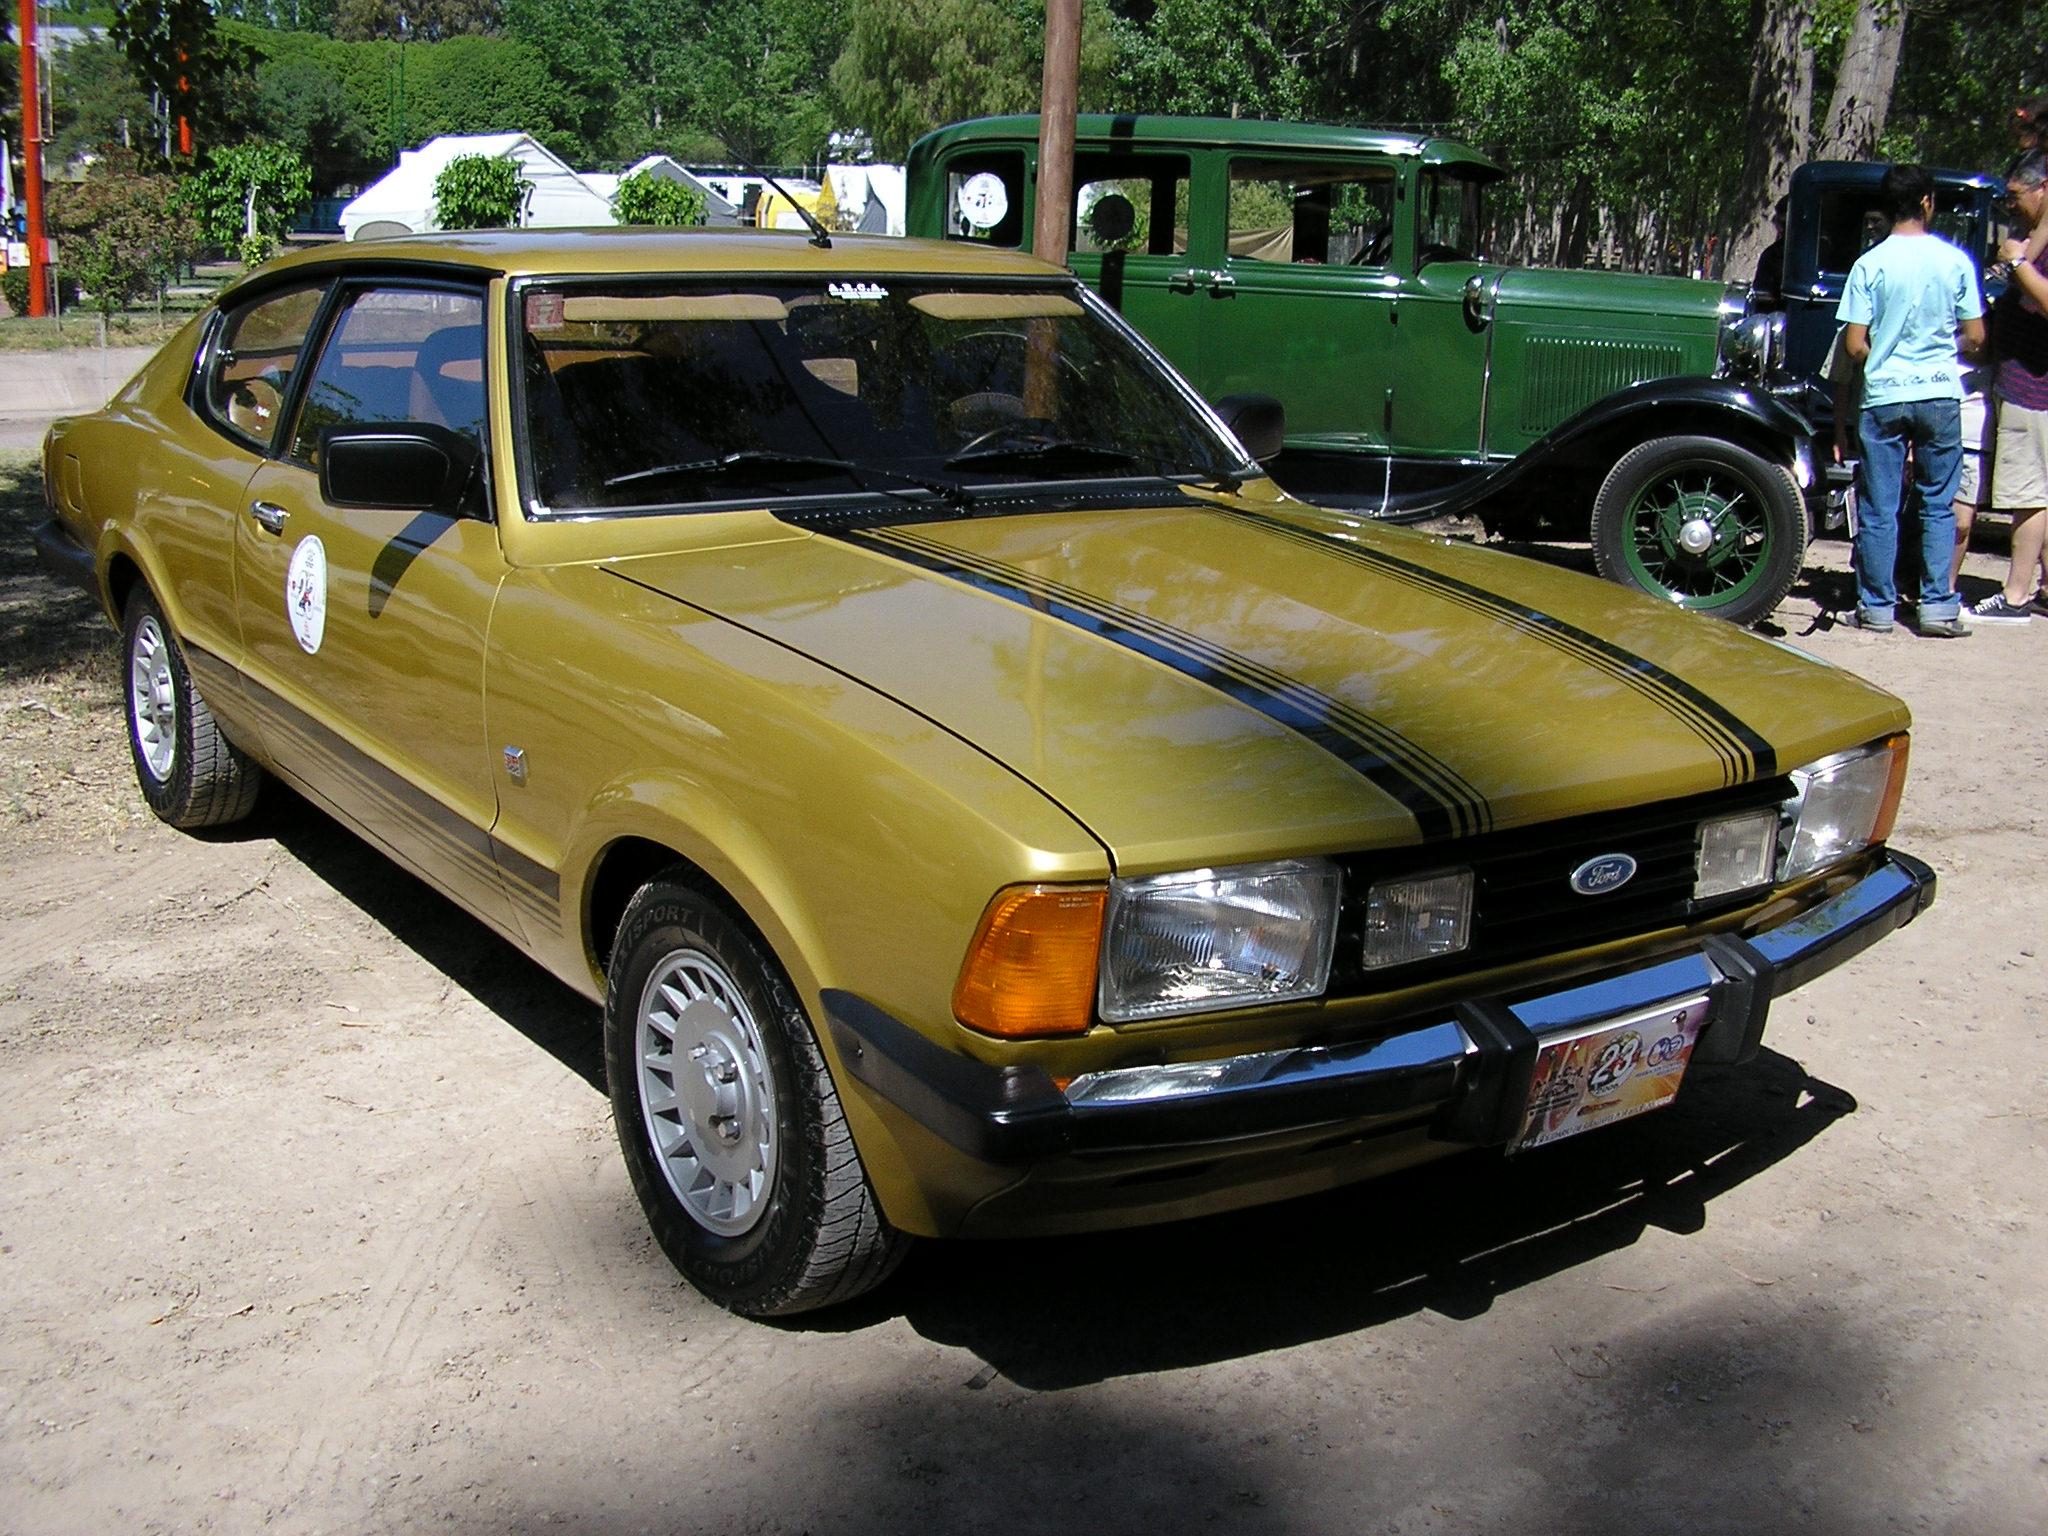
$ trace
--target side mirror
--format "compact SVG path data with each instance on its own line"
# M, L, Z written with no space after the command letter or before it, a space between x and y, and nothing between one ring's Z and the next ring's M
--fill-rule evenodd
M328 504L340 507L461 513L480 462L481 451L473 437L430 422L400 422L368 426L343 426L323 430L320 439L319 472L321 495Z
M1278 400L1269 395L1248 393L1223 397L1214 403L1219 415L1256 461L1263 464L1278 456L1283 451L1285 431L1284 409Z

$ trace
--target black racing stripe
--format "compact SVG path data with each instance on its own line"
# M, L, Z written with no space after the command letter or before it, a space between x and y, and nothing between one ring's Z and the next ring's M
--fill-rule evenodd
M1218 508L1220 515L1248 522L1367 567L1394 574L1488 612L1549 643L1568 650L1642 691L1720 751L1738 782L1775 776L1779 770L1775 747L1744 720L1690 682L1604 638L1475 585L1375 549L1344 541L1254 511Z
M958 564L1046 599L1054 599L1181 651L1244 684L1292 702L1420 782L1452 811L1458 836L1492 830L1492 809L1482 794L1456 770L1390 726L1349 704L1243 655L1153 617L1067 585L897 529L874 535L896 547L906 547L948 567Z
M1341 726L1327 707L1318 707L1314 692L1298 686L1280 689L1263 684L1200 653L1202 649L1154 622L1140 624L1091 604L1082 604L1023 575L897 535L849 531L831 536L875 554L903 561L1037 611L1144 656L1207 685L1287 727L1349 767L1405 808L1415 819L1426 841L1456 837L1471 821L1473 813Z
M286 699L244 674L245 697L272 727L295 738L302 747L321 756L335 772L355 782L433 841L446 854L464 863L477 875L503 876L506 890L552 924L559 918L559 876L504 845ZM500 862L500 849L509 857Z

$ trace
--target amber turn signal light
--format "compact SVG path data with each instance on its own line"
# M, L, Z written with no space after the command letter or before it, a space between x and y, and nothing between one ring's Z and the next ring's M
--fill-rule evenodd
M990 1035L1012 1038L1073 1034L1087 1030L1092 1024L1106 892L1102 886L1013 886L998 892L985 909L962 967L953 996L954 1016L964 1025Z
M1882 748L1891 755L1887 783L1875 821L1870 841L1874 844L1888 842L1895 824L1905 786L1910 745L1909 734L1901 733L1887 739Z

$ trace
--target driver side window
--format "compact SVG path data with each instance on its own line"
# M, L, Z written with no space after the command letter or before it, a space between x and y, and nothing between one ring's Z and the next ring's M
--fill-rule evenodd
M1310 265L1386 266L1393 255L1395 172L1391 165L1286 160L1250 159L1232 161L1230 176L1228 250L1233 260Z

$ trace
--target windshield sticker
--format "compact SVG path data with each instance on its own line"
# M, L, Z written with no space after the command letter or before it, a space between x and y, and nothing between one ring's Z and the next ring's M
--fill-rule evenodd
M1000 176L991 172L980 172L968 178L960 188L957 201L960 213L970 227L976 230L989 230L1001 223L1007 214L1009 205L1006 186Z
M850 301L871 302L885 300L888 296L888 290L879 284L867 282L840 282L829 284L827 290L829 297Z
M288 619L298 644L308 655L317 653L322 643L327 605L327 570L323 543L317 536L307 536L297 545L290 560L285 581L285 603Z
M527 330L532 331L558 330L563 325L565 316L564 305L565 296L559 293L538 293L527 295L525 307Z

